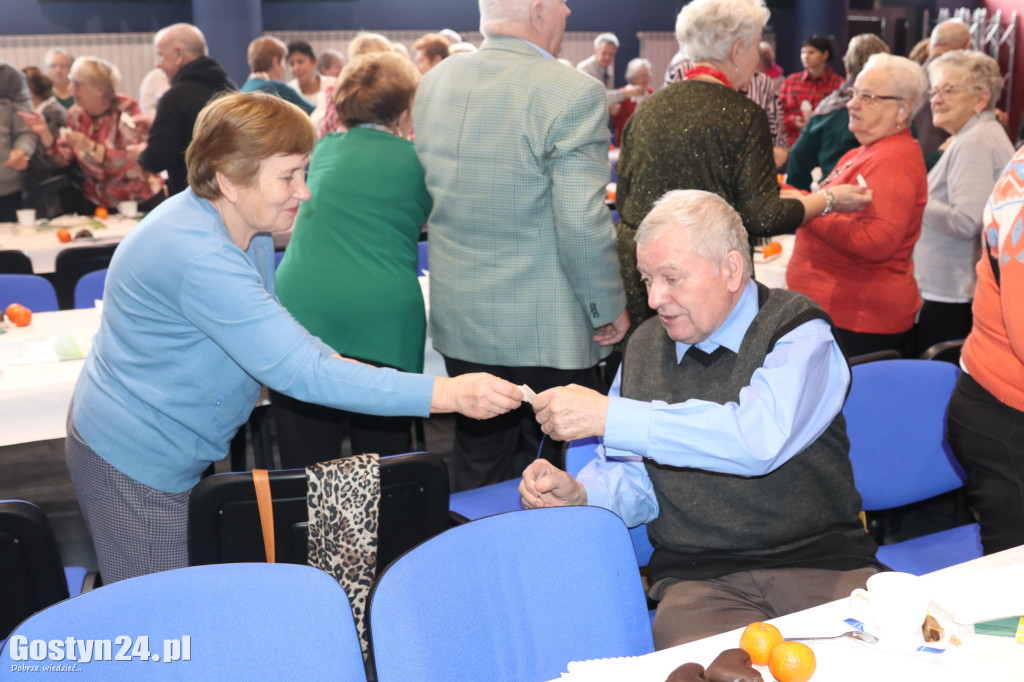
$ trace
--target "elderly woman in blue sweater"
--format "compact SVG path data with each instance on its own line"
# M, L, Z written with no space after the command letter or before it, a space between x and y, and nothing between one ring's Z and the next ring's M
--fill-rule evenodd
M308 117L294 105L264 93L236 94L217 99L201 112L186 158L191 188L171 198L145 218L116 251L106 281L102 324L75 391L65 449L69 471L95 545L104 583L187 565L187 508L189 492L209 464L226 456L231 438L256 404L261 384L298 399L340 409L382 415L415 415L455 411L474 418L488 418L519 406L523 394L516 386L483 373L450 379L411 374L349 362L301 327L275 299L272 233L291 228L301 202L310 197L304 174L316 136Z

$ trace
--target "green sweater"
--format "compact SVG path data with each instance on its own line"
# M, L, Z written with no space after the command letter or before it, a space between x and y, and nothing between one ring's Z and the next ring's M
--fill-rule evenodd
M417 277L417 240L432 206L413 144L385 132L356 128L346 133L330 133L319 142L312 155L308 183L313 197L300 207L293 236L276 275L277 294L282 303L305 328L343 355L414 372L422 372L425 337L424 303Z

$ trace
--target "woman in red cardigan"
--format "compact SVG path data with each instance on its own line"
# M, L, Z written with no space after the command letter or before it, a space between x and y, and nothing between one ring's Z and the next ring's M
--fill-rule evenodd
M913 272L912 256L927 199L927 174L920 148L909 132L910 120L925 98L927 83L922 67L906 58L885 54L872 55L855 82L849 106L849 129L862 145L845 154L819 188L829 203L825 213L799 228L787 274L787 287L810 296L827 311L838 329L839 340L849 356L853 356L890 348L899 350L913 324L921 302ZM839 183L859 183L873 190L873 202L858 213L834 213L829 210L834 203L829 187Z

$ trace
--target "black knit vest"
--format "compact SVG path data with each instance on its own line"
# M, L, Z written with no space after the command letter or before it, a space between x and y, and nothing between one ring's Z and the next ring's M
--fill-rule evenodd
M697 579L714 577L749 568L776 566L800 566L846 570L874 563L874 546L858 519L861 499L854 485L844 418L840 412L817 440L776 470L764 476L747 477L663 465L644 459L661 509L658 517L647 525L650 538L656 549L650 565L653 580L668 576ZM677 364L675 345L655 317L642 324L630 340L623 364L622 397L644 401L660 400L673 404L695 398L719 403L738 402L740 392L782 336L811 319L831 320L811 299L795 292L766 288L758 284L759 311L744 336L739 353L718 349L707 366L687 354Z

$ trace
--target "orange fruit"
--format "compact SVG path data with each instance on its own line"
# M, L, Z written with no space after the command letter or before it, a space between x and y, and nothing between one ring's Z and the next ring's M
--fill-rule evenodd
M19 304L10 304L5 311L7 316L16 326L23 327L28 325L31 321L32 315L31 310Z
M70 231L64 228L62 228L57 231L56 236L60 242L65 243L71 241L72 237Z
M774 646L771 651L768 664L770 672L778 682L806 682L812 678L816 668L816 660L813 650L808 646L799 642L784 641Z
M784 642L784 638L778 629L773 625L762 622L754 622L747 626L741 636L739 646L748 654L755 665L764 665L768 664L770 652L778 644Z
M772 241L763 247L762 254L765 259L782 253L782 244L776 241Z
M108 211L104 206L99 206L95 209L94 216L99 219L106 219L108 216Z

